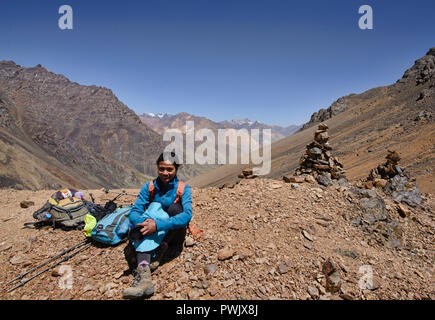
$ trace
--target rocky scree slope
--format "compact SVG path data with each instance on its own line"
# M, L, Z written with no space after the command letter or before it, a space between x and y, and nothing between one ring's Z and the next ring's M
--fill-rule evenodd
M380 189L366 190L355 186L334 184L326 187L313 183L292 184L270 179L245 179L232 188L192 189L193 216L192 225L205 231L204 237L192 247L185 247L181 255L158 268L152 275L156 290L151 299L316 299L326 300L359 299L435 299L432 281L434 274L434 197L429 194L422 194L423 202L415 207L404 207L410 214L403 216L399 213L397 204ZM67 262L73 273L73 287L67 291L59 288L60 274L59 268L46 273L11 293L6 293L7 281L84 238L82 232L77 230L68 232L47 228L39 230L21 229L23 223L32 220L31 212L43 204L52 191L23 191L1 190L0 218L2 222L0 229L0 280L3 290L0 295L4 299L122 299L122 291L131 284L133 277L124 258L124 243L115 247L92 246ZM91 190L99 203L111 197L99 190ZM34 207L22 209L19 204L23 200L35 201ZM135 201L134 197L122 196L119 202ZM374 275L370 281L366 281L369 271ZM138 192L137 188L126 192Z

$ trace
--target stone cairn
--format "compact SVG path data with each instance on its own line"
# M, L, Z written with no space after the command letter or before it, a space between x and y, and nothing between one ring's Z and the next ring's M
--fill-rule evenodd
M258 178L256 177L258 176L253 174L253 169L249 168L248 169L244 169L238 176L238 178L245 179L251 179Z
M343 165L337 157L332 156L331 152L332 148L329 144L328 125L321 123L315 132L314 137L314 141L306 146L306 153L301 158L299 162L300 167L295 172L295 176L284 176L283 180L287 182L295 182L300 183L305 181L308 182L313 183L317 180L318 183L325 186L329 185L334 180L338 180L345 177L346 172L343 168Z
M245 169L238 175L238 178L243 179L254 179L258 177L258 176L253 174L253 169L249 168ZM234 188L236 184L237 184L242 180L240 180L235 183L226 183L220 186L219 189L230 188Z
M417 186L415 177L411 177L410 173L399 165L400 157L396 151L387 150L386 162L371 170L369 175L363 184L363 188L370 189L374 187L383 188L386 193L391 195L394 200L398 202L403 202L413 207L421 204L422 200Z
M369 189L376 187L384 188L386 185L389 179L393 178L396 174L403 174L403 169L399 165L400 157L398 153L394 151L387 150L388 154L386 157L386 162L371 170L369 175L364 183L364 188Z

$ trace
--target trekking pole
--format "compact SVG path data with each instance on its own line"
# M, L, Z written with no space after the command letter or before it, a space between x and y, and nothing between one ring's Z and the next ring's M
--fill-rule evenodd
M137 198L138 194L127 193L125 190L121 190L123 191L119 194L124 195L136 196Z
M41 274L62 263L69 260L72 257L81 251L87 248L93 244L89 243L75 251L69 255L64 257L63 259L48 267L42 270L36 274L28 278L26 278L22 280L16 285L8 291L8 293L13 291L18 288L22 286L31 280L35 278Z
M122 192L111 191L108 189L104 189L104 191L107 195L107 193L112 193L121 195L125 195L136 196L137 198L138 194L125 193L127 192L124 190L122 190Z
M16 277L8 282L7 284L9 284L17 280L19 280L23 278L23 277L39 268L44 266L53 261L61 256L62 256L78 247L88 241L88 239L86 239L69 248L63 250L58 254L44 262L21 274Z
M93 194L91 193L89 193L89 195L92 201L92 203L95 203L95 199L93 198Z

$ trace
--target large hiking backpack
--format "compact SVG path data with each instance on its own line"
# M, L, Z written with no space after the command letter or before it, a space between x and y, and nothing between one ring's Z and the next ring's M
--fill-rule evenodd
M88 207L84 201L75 197L71 197L65 199L57 200L50 198L43 207L33 213L33 217L38 220L47 224L51 224L55 227L58 226L69 229L74 228L82 227L84 224L84 216L89 213Z
M119 243L127 237L130 225L129 218L129 214L133 207L132 205L127 207L119 208L113 212L107 215L99 221L96 226L92 231L91 235L93 239L99 242L110 245L115 245Z

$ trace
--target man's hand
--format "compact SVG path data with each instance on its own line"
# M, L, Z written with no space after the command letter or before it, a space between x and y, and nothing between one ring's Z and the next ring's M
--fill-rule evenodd
M149 219L147 219L143 222L138 224L138 226L142 226L144 227L140 229L141 234L144 236L153 234L156 230L156 225L155 220Z

